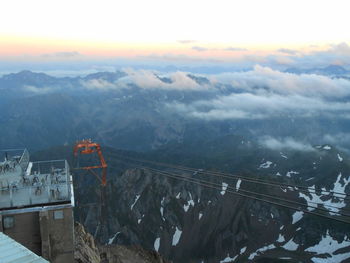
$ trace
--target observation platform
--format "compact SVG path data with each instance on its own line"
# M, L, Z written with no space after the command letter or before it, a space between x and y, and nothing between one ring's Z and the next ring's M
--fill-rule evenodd
M23 150L4 150L0 151L0 210L16 208L22 208L36 206L44 206L62 203L70 203L74 206L72 179L70 173L69 166L66 160L57 160L34 162L29 161L29 152L25 149ZM3 160L1 160L1 154L3 154Z

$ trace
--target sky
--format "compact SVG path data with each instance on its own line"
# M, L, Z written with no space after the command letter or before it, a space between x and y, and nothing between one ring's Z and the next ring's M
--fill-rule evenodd
M179 1L157 0L140 1L134 0L123 1L103 0L49 0L6 0L1 2L0 31L0 60L5 61L21 62L28 61L47 62L101 60L116 58L130 60L158 60L172 62L177 61L188 62L220 62L233 63L248 60L255 64L273 60L274 64L291 64L302 57L320 54L324 56L327 52L344 47L347 55L350 42L350 32L348 28L350 17L348 13L350 3L345 0L319 1L311 0L306 1L296 0L221 0L211 1L205 0ZM331 62L337 64L347 64L336 57Z

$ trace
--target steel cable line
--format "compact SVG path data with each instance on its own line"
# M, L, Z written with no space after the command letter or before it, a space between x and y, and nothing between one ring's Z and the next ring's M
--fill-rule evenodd
M212 174L212 172L203 171L201 172L196 169L189 168L181 166L171 165L167 165L163 163L154 162L150 161L146 161L153 164L155 163L158 164L163 164L160 166L165 166L169 168L174 168L178 170L189 171L193 172L194 171L198 173L210 175L232 179L237 180L247 181L251 183L262 184L275 187L279 187L281 188L286 186L282 185L279 185L275 183L273 184L256 182L248 179L243 178L239 176L235 176L239 178L231 178L234 177L234 176L226 175L228 174L220 175ZM312 201L306 201L309 203L320 205L331 208L344 211L346 212L350 212L350 210L348 209L340 208L336 206ZM305 192L303 193L309 194L313 192L297 189L291 189L294 191ZM144 160L129 158L126 157L125 159L133 160L135 162L145 162ZM327 209L317 208L327 212L338 213L336 212L330 211ZM338 199L349 200L341 197L337 197L331 196L331 198L340 198ZM340 213L339 215L348 216L350 215L350 214ZM313 193L317 193L314 190ZM328 195L322 195L325 196L330 196ZM288 188L290 187L292 186L288 186ZM176 167L181 167L179 168Z
M183 166L169 164L165 163L139 159L133 158L118 155L114 155L117 157L132 160L143 163L148 163L160 166L171 168L180 169L186 171L196 172L200 174L206 174L215 176L219 176L224 178L235 179L259 184L268 185L274 187L292 188L293 191L299 190L300 191L308 194L317 192L317 189L313 189L309 187L297 185L281 183L253 178L248 178L244 176L237 175L219 172L210 171L206 170L201 171L201 169L192 168ZM330 190L331 191L324 190L320 190L322 196L331 196L335 198L346 200L350 200L350 194L342 193ZM333 196L335 195L342 195L340 196ZM347 197L340 197L345 196Z
M259 195L268 198L292 204L303 206L307 208L310 208L329 213L331 213L335 214L339 216L350 217L350 214L346 214L339 212L331 211L327 209L324 208L314 207L307 204L302 203L295 201L282 198L273 195L269 195L257 192L247 190L239 189L238 191L250 194ZM209 184L216 187L222 187L222 185L220 184L207 181L198 179L188 178L184 176L177 174L176 175L171 173L166 172L156 169L144 166L138 166L138 168L146 169L159 173L165 173L170 174L174 176L178 176L185 179L197 182L206 183L204 184ZM330 207L335 209L340 210L340 208L333 206L315 202L309 201L307 202L310 203L317 205L321 205ZM232 189L236 191L237 193L237 190L233 187L227 185L227 189ZM222 188L217 188L220 189Z
M252 191L242 189L236 190L235 187L229 186L227 186L227 189L229 189L249 194L253 194L272 199L288 203L297 205L304 206L307 208L312 208L321 211L329 213L330 212L340 216L350 217L350 214L343 213L341 212L331 211L327 209L320 207L320 208L316 206L316 207L309 205L308 205L310 203L316 205L321 205L329 207L335 209L340 210L340 208L330 205L315 202L311 201L307 201L308 204L303 203L278 197L279 196L273 195L263 194L263 193ZM197 179L197 181L210 184L215 186L222 187L222 185L217 183L215 183L203 180ZM150 169L156 172L159 172L159 170L157 171L153 169Z
M171 168L176 168L184 170L191 171L204 174L210 174L219 176L232 179L233 178L235 178L247 181L270 185L270 186L275 185L279 187L283 187L287 188L289 187L293 188L295 187L299 189L299 188L307 190L307 193L310 193L310 189L311 190L315 193L316 193L316 189L311 189L309 187L297 185L281 183L276 183L272 181L263 180L255 178L247 178L243 176L226 173L220 172L211 171L199 169L182 166L169 164L160 162L157 162L146 160L120 156L120 157L128 159L132 159L136 161L150 163L161 166L165 166ZM320 192L324 195L336 194L350 197L350 195L345 193L339 193L341 192L322 190L321 188ZM335 197L338 198L343 199L350 200L344 197Z
M301 211L305 213L317 216L336 221L343 223L350 224L350 221L348 221L333 217L321 214L303 209L297 208L287 205L272 201L263 199L255 196L251 196L247 195L241 193L228 190L225 191L229 193L252 199L259 201L268 203L286 208L298 211ZM178 175L176 175L160 171L158 174L166 176L172 178L180 180L185 181L199 185L209 188L215 189L221 191L222 189L215 186L213 186L209 184L203 183Z
M350 210L342 208L340 208L336 206L328 204L321 203L312 201L306 201L309 203L318 205L322 205L326 207L333 208L338 210L342 210L345 211L350 212ZM345 216L350 216L350 214L344 214L340 213ZM326 209L324 211L328 212L330 211ZM234 177L234 180L242 180L240 179L235 179ZM202 174L208 174L204 172L203 172ZM177 169L182 171L184 170L181 169ZM149 167L148 167L146 168L153 169ZM232 179L230 176L229 179ZM296 191L294 188L293 191ZM336 213L338 212L333 212ZM244 181L243 179L242 181ZM308 191L307 193L309 193ZM276 198L278 198L277 196Z

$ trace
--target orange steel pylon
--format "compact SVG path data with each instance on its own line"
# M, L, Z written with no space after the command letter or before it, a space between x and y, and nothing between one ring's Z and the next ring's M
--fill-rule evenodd
M107 167L107 163L105 161L104 157L103 157L100 144L94 142L93 143L91 139L87 139L87 140L78 141L75 145L73 151L75 157L77 157L79 153L82 154L90 154L97 153L99 157L100 161L100 165L90 166L80 167L76 169L79 169L87 170L93 173L101 182L102 186L106 186ZM98 176L99 175L92 170L94 169L99 169L97 168L102 168L102 178Z

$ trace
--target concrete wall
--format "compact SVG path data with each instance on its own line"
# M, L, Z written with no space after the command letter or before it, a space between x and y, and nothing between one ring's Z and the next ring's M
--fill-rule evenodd
M26 212L17 213L15 212L12 214L7 212L6 215L0 215L0 231L3 232L35 253L43 257L52 263L74 263L74 226L73 211L72 207L61 208L24 213ZM15 219L13 227L9 228L4 228L6 217Z
M66 208L62 209L45 211L40 211L40 228L42 244L42 256L48 260L53 263L58 263L62 262L67 263L74 262L74 236L73 213L72 208Z
M29 249L36 254L39 255L41 254L42 246L41 242L40 229L39 216L39 212L35 212L31 213L27 213L11 215L2 216L2 221L6 221L6 218L13 220L13 227L9 228L3 228L2 232L15 240ZM4 224L1 225L4 226Z

